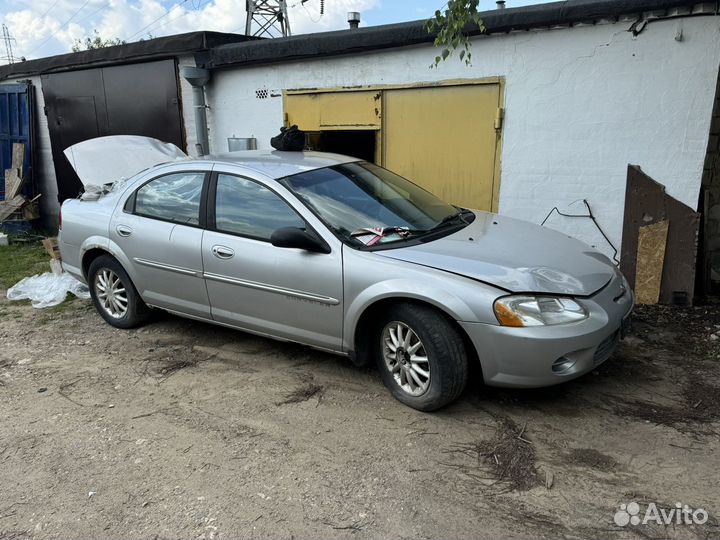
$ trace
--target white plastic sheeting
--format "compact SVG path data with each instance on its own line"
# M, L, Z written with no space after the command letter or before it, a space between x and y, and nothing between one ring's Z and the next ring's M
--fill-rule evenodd
M123 179L128 179L141 171L158 164L179 160L188 159L188 155L171 143L166 143L150 137L122 135L93 138L73 145L63 151L84 186L101 186Z
M7 290L7 299L12 300L31 300L33 308L42 308L54 306L63 302L69 292L82 299L89 299L90 295L88 287L67 273L59 273L48 272L41 275L36 275L25 278Z

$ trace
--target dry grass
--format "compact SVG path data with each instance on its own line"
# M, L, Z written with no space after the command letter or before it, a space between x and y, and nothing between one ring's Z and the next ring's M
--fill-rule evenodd
M193 360L183 360L173 361L163 366L158 370L158 374L167 377L178 371L187 368L196 366L199 360L195 359Z
M142 361L142 368L138 373L140 377L147 376L153 377L160 384L178 372L195 367L199 364L213 358L213 355L198 352L194 350L170 349L172 350L161 350L153 353Z
M319 394L322 394L324 387L320 385L310 382L304 384L300 387L286 395L285 399L282 401L277 403L278 406L283 405L304 402Z
M540 483L536 467L536 456L534 446L525 433L525 427L520 429L514 421L506 417L501 420L493 440L480 443L479 448L480 454L491 468L495 476L501 481L508 482L512 490L526 491Z
M483 482L490 480L477 471L480 469L489 470L495 482L501 482L507 485L509 490L516 491L526 491L540 484L540 480L536 467L536 456L534 447L527 435L525 427L521 428L509 417L502 417L492 440L473 443L464 443L453 445L446 453L463 454L474 459L472 464L444 464L448 466L460 470L467 476Z
M611 470L617 466L617 461L613 458L594 449L586 448L572 449L569 455L569 459L572 463L600 470Z

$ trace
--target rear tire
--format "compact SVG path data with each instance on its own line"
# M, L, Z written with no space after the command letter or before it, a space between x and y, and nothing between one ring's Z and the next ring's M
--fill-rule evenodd
M381 316L374 334L376 359L383 381L396 399L412 408L423 411L433 411L457 399L466 386L468 373L468 360L464 342L459 332L443 314L430 307L408 303L392 305Z
M136 327L146 321L150 314L150 310L141 298L132 282L120 263L110 255L103 255L96 258L91 264L88 271L88 283L92 299L96 309L106 322L112 326L125 329Z

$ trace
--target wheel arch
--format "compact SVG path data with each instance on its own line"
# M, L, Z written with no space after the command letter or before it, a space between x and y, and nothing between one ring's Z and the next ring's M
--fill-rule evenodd
M131 262L114 242L106 238L98 238L96 239L90 238L83 243L81 251L81 269L83 277L87 280L90 266L94 260L103 255L109 255L116 259L126 272L132 281L136 283L136 277L134 269Z
M355 364L361 366L366 365L372 361L372 352L369 346L371 339L371 335L375 329L375 323L379 315L391 305L404 304L413 304L428 307L441 314L458 333L462 338L470 362L479 365L479 358L473 343L465 330L458 322L461 318L452 310L445 305L417 295L405 294L395 294L377 298L363 307L354 319L349 335L349 355Z
M104 248L98 247L94 247L89 249L83 254L81 264L82 273L86 280L88 280L88 274L90 266L94 260L103 255L111 255L111 253Z

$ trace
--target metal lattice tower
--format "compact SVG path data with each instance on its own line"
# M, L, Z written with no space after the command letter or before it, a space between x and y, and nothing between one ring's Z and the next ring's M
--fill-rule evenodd
M6 51L6 55L5 59L11 64L15 62L12 46L12 41L15 39L11 37L8 29L6 25L2 23L2 28L3 38L5 45Z
M249 36L266 37L272 38L277 37L286 37L291 35L290 27L288 17L286 0L246 0L246 7L247 13L245 34Z

